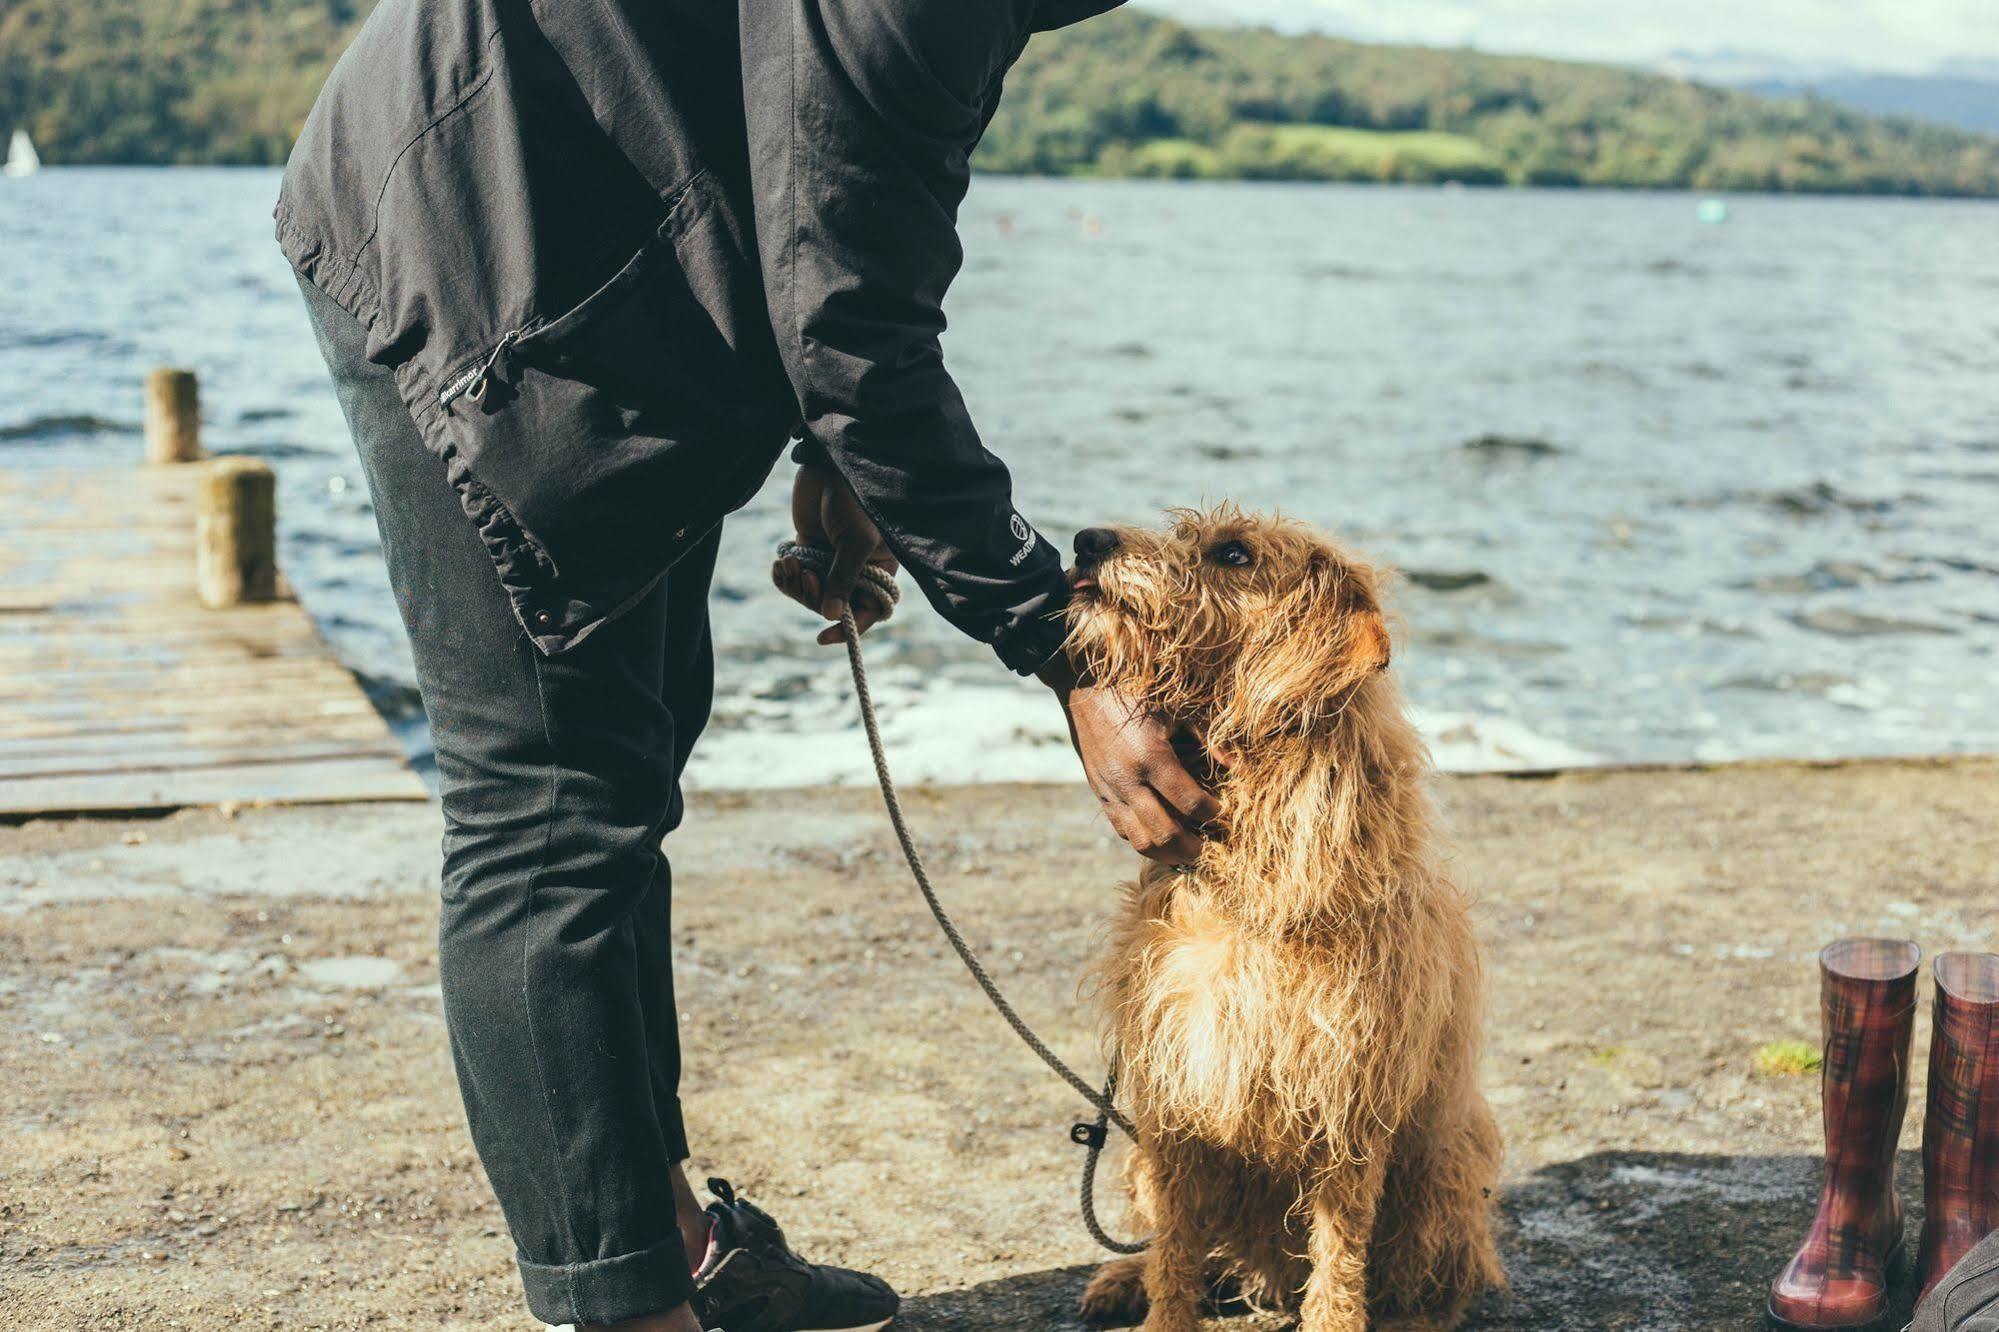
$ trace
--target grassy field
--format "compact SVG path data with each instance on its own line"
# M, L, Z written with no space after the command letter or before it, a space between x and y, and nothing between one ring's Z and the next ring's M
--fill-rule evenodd
M1222 178L1437 182L1501 183L1505 177L1503 162L1491 150L1468 136L1440 131L1388 131L1306 124L1247 124L1234 127L1214 146L1179 137L1165 137L1107 150L1096 166L1101 174L1185 179Z

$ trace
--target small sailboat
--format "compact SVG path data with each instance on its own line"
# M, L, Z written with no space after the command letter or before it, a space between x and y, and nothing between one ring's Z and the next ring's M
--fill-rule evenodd
M39 156L26 130L17 127L13 132L4 165L0 169L8 178L19 178L31 175L40 169L41 164Z

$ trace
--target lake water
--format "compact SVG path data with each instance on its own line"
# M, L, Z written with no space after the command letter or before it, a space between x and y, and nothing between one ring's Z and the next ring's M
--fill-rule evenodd
M1772 755L1825 756L1999 749L1999 372L1999 208L1990 204L1752 197L1733 199L1725 225L1702 224L1693 196L1226 184L984 180L974 183L946 351L991 447L1015 467L1020 508L1058 540L1093 522L1150 520L1165 506L1225 497L1309 519L1403 569L1401 674L1442 762L1459 768ZM210 449L265 455L279 468L284 565L305 604L420 753L425 743L360 475L268 221L274 171L72 169L0 184L0 467L139 455L140 379L151 364L188 364L201 371ZM789 529L778 480L728 527L715 599L720 697L694 778L713 787L867 779L841 654L811 645L815 624L768 589L769 550ZM911 601L869 642L896 763L906 780L1074 776L1053 705Z

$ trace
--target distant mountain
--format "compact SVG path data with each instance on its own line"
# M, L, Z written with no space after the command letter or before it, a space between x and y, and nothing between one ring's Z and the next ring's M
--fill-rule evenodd
M1999 57L1959 57L1946 58L1933 73L1942 77L1966 78L1984 82L1999 82Z
M1742 84L1747 90L1772 98L1820 97L1870 114L1903 116L1982 133L1999 134L1999 80L1958 77L1848 74L1831 76L1804 84L1777 80L1760 80Z
M1927 73L1871 71L1828 62L1801 60L1771 53L1723 48L1707 52L1677 51L1657 64L1659 69L1674 76L1739 88L1777 100L1816 97L1873 115L1902 116L1981 133L1999 134L1999 59L1955 56Z
M1660 72L1688 80L1735 87L1762 82L1807 85L1822 79L1854 72L1850 66L1842 63L1803 59L1773 52L1724 47L1704 50L1678 49L1650 65Z
M1703 82L1605 65L1351 41L1253 28L1191 26L1124 9L1030 42L974 163L985 170L1034 173L1999 196L1999 138L1898 119L1882 119L1820 99L1776 101ZM49 162L281 162L328 67L374 6L374 0L0 0L0 140L15 125L28 129ZM1758 77L1801 82L1767 66Z

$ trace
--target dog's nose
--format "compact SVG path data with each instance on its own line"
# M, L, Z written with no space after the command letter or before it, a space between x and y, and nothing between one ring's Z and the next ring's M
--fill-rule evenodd
M1078 532L1074 538L1073 549L1079 560L1092 561L1101 560L1117 550L1120 544L1120 538L1116 532L1107 528L1087 528Z

